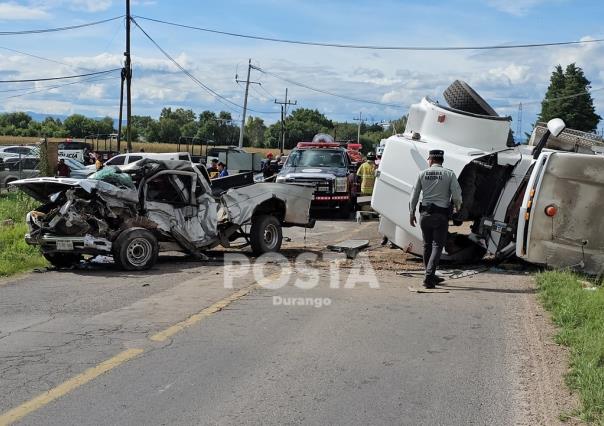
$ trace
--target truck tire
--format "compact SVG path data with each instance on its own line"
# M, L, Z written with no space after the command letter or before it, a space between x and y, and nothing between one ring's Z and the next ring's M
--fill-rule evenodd
M158 258L159 246L157 239L149 230L142 228L135 227L124 230L113 243L113 255L115 263L121 268L125 270L147 270L154 266Z
M498 116L497 112L476 92L465 82L460 80L455 80L443 93L444 98L452 108L471 113L490 116Z
M44 258L50 263L54 266L58 268L68 268L78 264L82 258L82 255L74 253L60 253L55 252L51 253L43 253Z
M279 219L271 215L258 215L253 217L249 236L252 252L257 256L270 252L277 252L280 250L282 242L282 228Z

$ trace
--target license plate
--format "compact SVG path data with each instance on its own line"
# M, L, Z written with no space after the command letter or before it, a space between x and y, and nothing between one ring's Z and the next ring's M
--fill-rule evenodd
M71 241L60 240L56 242L56 247L58 251L69 251L73 250L73 242Z

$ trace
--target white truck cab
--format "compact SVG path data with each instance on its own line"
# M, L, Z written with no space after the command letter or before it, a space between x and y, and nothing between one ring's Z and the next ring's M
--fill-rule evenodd
M409 201L418 173L427 167L428 152L433 149L445 150L444 166L455 172L462 188L463 206L452 218L459 227L451 226L443 257L460 261L476 260L488 253L498 257L516 255L530 262L557 267L574 267L588 273L598 273L604 263L604 216L599 212L604 198L604 156L558 151L544 148L550 134L558 137L564 129L563 120L553 119L537 146L510 146L510 118L475 114L450 108L426 98L411 106L405 133L389 137L378 171L371 206L381 214L380 232L402 249L418 255L422 253L421 229L409 224Z

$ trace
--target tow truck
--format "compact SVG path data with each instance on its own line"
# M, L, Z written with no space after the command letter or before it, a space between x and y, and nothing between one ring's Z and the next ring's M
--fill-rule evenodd
M296 147L290 154L276 178L276 183L310 186L314 186L315 190L313 200L311 204L311 212L315 213L329 211L335 211L340 217L349 217L356 206L357 193L355 189L356 173L356 166L351 159L347 149L334 141L330 135L322 134L316 134L312 142L299 142Z

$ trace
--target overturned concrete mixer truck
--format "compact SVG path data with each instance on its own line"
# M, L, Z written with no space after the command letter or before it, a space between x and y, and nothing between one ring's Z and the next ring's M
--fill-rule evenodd
M529 262L546 266L571 268L592 274L601 273L604 265L604 216L601 211L604 194L604 161L602 140L591 134L566 129L562 119L553 119L545 125L537 125L528 145L516 145L510 133L510 117L501 117L475 92L464 82L456 81L444 93L450 108L427 98L411 106L405 131L388 139L378 171L372 202L373 208L381 214L380 232L400 248L418 255L422 253L421 230L409 225L409 199L419 171L427 167L428 150L442 148L445 152L445 166L455 172L462 188L463 208L451 217L453 223L444 249L444 258L455 261L470 261L479 259L488 253L502 259L514 255Z

